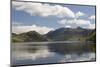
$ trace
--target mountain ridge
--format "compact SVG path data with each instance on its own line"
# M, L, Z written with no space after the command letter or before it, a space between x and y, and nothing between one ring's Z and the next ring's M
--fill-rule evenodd
M81 28L82 27L72 28L62 28L64 27L57 29L53 31L50 31L46 34L42 35L35 31L31 31L22 33L20 34L12 33L12 42L35 42L50 41L65 41L69 40L74 41L74 40L78 41L82 41L91 40L92 37L92 33L95 33L95 28L94 30ZM89 37L90 35L91 37Z

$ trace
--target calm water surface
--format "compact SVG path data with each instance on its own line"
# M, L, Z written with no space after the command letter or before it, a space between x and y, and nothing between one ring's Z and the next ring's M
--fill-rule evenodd
M69 62L84 61L94 61L95 59L95 44L91 42L82 42L72 41L74 42L70 41L63 41L59 42L33 42L17 43L13 43L12 45L11 64L14 65L21 65L34 64L38 64L53 63L60 63L67 62L65 63Z

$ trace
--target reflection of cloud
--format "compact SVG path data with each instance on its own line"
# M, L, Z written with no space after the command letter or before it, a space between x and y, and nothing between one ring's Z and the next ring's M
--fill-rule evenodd
M85 28L94 29L95 28L95 24L92 24L89 20L77 19L72 19L68 20L64 19L60 21L57 23L64 25L64 26L68 26L74 28L78 27L79 26Z
M39 3L25 2L12 2L12 6L17 10L22 11L26 11L24 12L28 13L32 15L35 15L45 17L51 16L62 17L62 18L65 17L71 17L71 18L75 17L74 12L69 9L69 8L61 6L62 5L55 5L45 4Z
M65 57L61 58L63 59L58 62L70 62L83 61L90 61L95 60L95 53L84 53L80 55L76 54L66 54Z
M54 54L45 49L46 50L40 50L33 54L32 55L32 59L34 60L38 58L44 58L49 57L54 55Z
M17 58L15 59L18 60L25 60L29 59L34 60L41 58L45 58L54 56L54 53L48 51L48 49L43 50L45 49L41 50L38 50L34 53L30 53L24 52L20 53L22 52L17 52L13 53L13 57Z
M20 33L31 31L35 31L41 34L45 34L54 29L52 28L51 28L44 26L30 25L32 26L26 26L20 25L22 26L12 26L12 32L15 33L19 34Z
M51 52L50 53L47 47L46 48L41 50L41 49L36 51L35 53L31 53L23 52L24 51L20 52L22 51L17 52L13 52L12 55L12 61L13 59L12 63L15 63L13 62L17 63L17 60L20 61L19 63L22 64L20 63L25 64L30 64L30 61L32 61L31 64L36 64L43 63L41 64L46 63L56 63L69 62L83 61L90 61L95 60L95 53L90 52L92 53L84 53L79 55L75 53L68 54L64 55L61 55ZM22 60L24 62L21 62Z

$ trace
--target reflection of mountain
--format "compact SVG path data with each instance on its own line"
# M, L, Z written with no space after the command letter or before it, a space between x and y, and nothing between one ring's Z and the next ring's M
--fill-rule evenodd
M34 41L32 42L37 41L58 41L73 40L78 40L82 41L89 40L93 40L94 42L95 38L95 33L94 35L95 31L95 30L88 29L84 29L80 27L76 28L73 28L75 29L69 28L61 28L54 30L56 31L51 31L44 35L40 35L40 34L34 31L27 32L25 33L17 34L13 33L12 36L12 41L15 42L30 42Z

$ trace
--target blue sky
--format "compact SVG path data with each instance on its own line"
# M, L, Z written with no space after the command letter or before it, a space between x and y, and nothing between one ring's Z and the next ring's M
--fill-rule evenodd
M25 32L32 30L34 30L42 34L46 34L48 31L57 29L63 27L68 27L75 28L79 26L85 28L94 29L95 27L95 7L93 6L89 6L75 5L55 4L43 3L21 2L12 2L12 31L16 33L20 33Z

